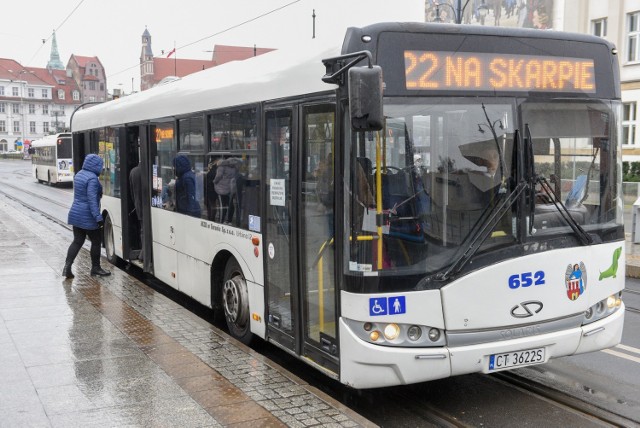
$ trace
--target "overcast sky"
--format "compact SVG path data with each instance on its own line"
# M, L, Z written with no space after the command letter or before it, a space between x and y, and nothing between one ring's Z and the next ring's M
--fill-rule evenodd
M108 89L121 88L127 93L139 89L139 61L141 50L141 36L146 27L151 35L154 56L165 56L176 45L178 58L210 59L215 44L282 48L292 41L301 41L312 38L312 13L315 8L316 38L323 38L339 32L343 34L346 27L378 21L399 20L424 21L424 0L181 0L177 1L155 0L60 0L53 2L44 2L40 0L3 1L2 8L3 19L0 28L0 57L13 59L25 66L45 68L51 52L51 34L55 29L60 58L65 67L72 54L98 57L106 69Z

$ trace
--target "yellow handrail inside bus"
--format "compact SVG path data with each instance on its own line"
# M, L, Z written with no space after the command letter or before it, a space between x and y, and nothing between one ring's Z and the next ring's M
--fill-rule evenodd
M381 174L381 155L380 132L376 132L376 208L377 220L382 213L382 197ZM377 245L377 269L381 270L383 266L382 239L382 225L378 224L377 229L378 240Z

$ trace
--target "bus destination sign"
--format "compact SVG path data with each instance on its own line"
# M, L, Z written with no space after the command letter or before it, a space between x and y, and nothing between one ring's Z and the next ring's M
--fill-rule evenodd
M533 91L583 93L596 93L594 65L593 59L562 57L503 54L432 51L404 51L406 84L406 90L420 90L443 91L449 90L526 92Z

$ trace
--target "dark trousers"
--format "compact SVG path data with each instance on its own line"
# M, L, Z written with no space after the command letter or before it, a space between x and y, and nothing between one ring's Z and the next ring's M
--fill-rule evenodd
M69 246L65 263L69 265L72 265L87 236L91 242L90 255L91 257L92 267L100 267L101 234L101 229L88 230L73 226L74 241Z

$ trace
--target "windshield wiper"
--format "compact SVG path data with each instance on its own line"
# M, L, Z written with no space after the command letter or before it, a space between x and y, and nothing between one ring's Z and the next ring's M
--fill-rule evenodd
M525 163L524 167L527 180L529 184L529 226L529 235L533 235L534 231L535 210L536 192L535 188L537 175L535 171L535 166L533 150L533 143L530 131L529 125L525 123Z
M535 185L540 184L542 189L554 206L574 232L580 241L582 245L588 245L593 243L593 238L586 232L569 212L565 204L557 198L556 194L550 190L551 188L548 182L544 176L538 176L535 172L535 167L534 163L532 138L529 126L525 125L526 140L528 142L527 153L528 160L527 170L531 173L527 178L531 184L531 190L532 196L530 200L530 217L529 234L532 235L534 230L535 202Z
M436 280L447 280L453 274L458 273L475 254L490 235L500 220L511 207L518 199L522 192L530 186L526 181L522 180L509 195L502 191L502 186L497 192L497 199L496 203L488 206L484 211L465 240L453 262L447 270L436 275ZM514 134L514 142L517 142L518 134L517 129Z

